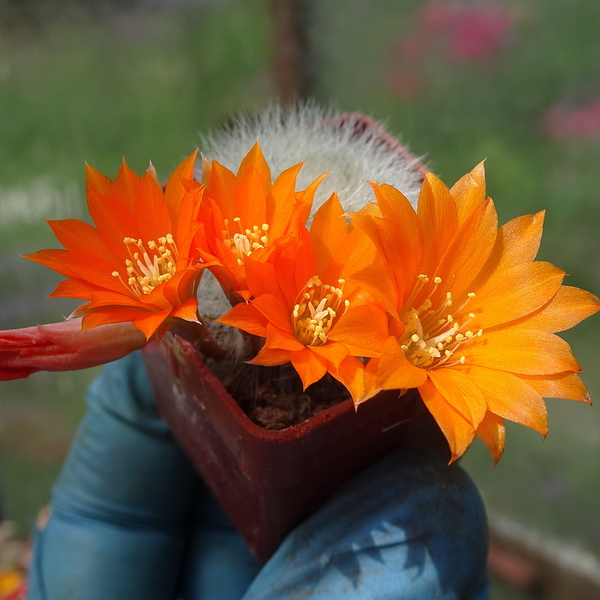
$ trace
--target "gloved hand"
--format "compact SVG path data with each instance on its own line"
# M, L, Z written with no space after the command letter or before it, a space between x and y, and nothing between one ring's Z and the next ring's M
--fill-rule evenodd
M100 377L91 385L88 396L89 408L52 495L50 519L36 533L30 576L29 600L278 600L298 598L324 599L440 599L483 600L488 597L486 568L487 530L484 509L474 484L456 463L448 467L438 455L408 450L397 450L346 483L324 506L292 532L265 566L257 563L168 432L166 425L159 417L141 357L135 353L106 366Z

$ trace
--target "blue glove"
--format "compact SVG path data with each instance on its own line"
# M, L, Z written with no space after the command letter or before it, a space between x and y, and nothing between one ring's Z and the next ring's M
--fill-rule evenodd
M406 450L395 451L345 484L324 506L291 533L268 563L262 567L253 557L169 433L158 413L139 352L106 366L101 376L91 385L88 396L89 408L52 495L50 519L36 534L30 576L29 600L281 600L290 598L385 600L398 598L426 600L439 599L483 600L488 597L486 568L487 532L484 508L473 483L458 465L446 466L438 455Z

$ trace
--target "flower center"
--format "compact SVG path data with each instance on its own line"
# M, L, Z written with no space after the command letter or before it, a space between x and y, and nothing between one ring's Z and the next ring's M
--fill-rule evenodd
M468 328L469 324L475 317L475 313L469 312L464 320L458 316L464 314L463 310L469 301L476 296L474 292L469 292L465 301L459 307L453 307L453 300L451 291L446 293L446 298L440 306L435 308L430 299L441 282L441 278L437 277L433 281L434 285L429 294L418 308L413 308L404 312L401 318L405 331L399 343L407 358L413 365L423 368L435 368L446 363L453 357L452 364L464 364L466 356L457 354L459 347L470 340L483 334L483 330L474 331ZM419 282L411 295L414 299L429 282L429 278L425 275L418 275ZM409 298L407 306L412 304Z
M344 279L337 280L340 287L323 284L318 276L313 276L305 285L299 294L292 315L292 323L298 340L305 345L319 346L327 342L327 336L336 318L344 313L349 304L349 300L344 300L343 293Z
M229 219L224 220L225 229L221 232L225 246L231 250L239 266L244 264L244 258L251 255L253 251L263 248L267 245L269 225L264 222L260 227L256 225L249 229L242 230L241 221L240 217L234 217L231 229Z
M123 241L128 249L130 258L125 260L127 279L126 282L117 270L111 274L119 278L123 284L138 296L151 293L155 287L171 279L176 272L176 261L179 253L173 237L170 233L157 240L149 240L146 245L141 239L126 237ZM138 248L132 250L132 246Z

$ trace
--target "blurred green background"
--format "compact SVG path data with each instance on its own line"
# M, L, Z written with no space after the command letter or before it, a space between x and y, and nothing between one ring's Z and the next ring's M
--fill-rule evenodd
M489 190L503 222L519 215L548 209L540 257L568 271L568 283L600 293L599 185L600 179L600 4L595 0L458 1L314 0L308 4L310 73L315 99L344 111L362 111L382 121L450 185L485 157ZM77 304L45 299L61 277L18 256L57 244L42 218L86 217L84 194L84 161L113 178L123 157L140 173L151 159L163 179L199 143L198 135L225 120L233 111L264 107L275 91L271 68L272 31L268 4L261 0L111 2L0 0L0 329L56 321ZM508 426L506 454L496 468L482 445L475 443L462 461L481 489L488 508L600 556L600 519L597 512L600 489L600 413L597 408L562 400L548 400L550 433L546 440L524 427ZM0 384L0 473L5 513L27 533L38 509L44 504L84 407L83 390L96 371L73 373L39 373L26 380ZM591 319L565 335L581 363L592 398L600 398L599 317Z

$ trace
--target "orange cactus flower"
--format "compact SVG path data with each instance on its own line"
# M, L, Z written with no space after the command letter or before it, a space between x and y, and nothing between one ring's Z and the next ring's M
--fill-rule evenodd
M178 166L163 191L152 165L140 178L123 163L114 182L88 166L86 179L88 207L96 227L75 219L47 221L65 250L42 250L25 257L51 268L69 278L59 284L51 297L67 297L88 300L72 314L83 315L82 330L110 323L132 322L149 339L155 334L161 336L175 319L195 321L197 308L196 291L202 270L208 265L200 263L192 241L200 225L195 219L205 186L193 181L193 168L196 155L194 154Z
M374 259L375 247L360 229L348 225L335 193L316 213L310 232L303 227L299 232L299 237L277 247L267 262L247 261L247 283L250 302L236 304L220 321L266 339L264 345L251 363L270 366L291 362L301 378L304 388L319 380L328 372L347 387L353 398L358 399L363 393L363 364L357 357L376 357L388 336L387 318L383 310L360 295L357 287L344 279L355 270L362 270Z
M362 214L357 212L351 217L372 238L384 259L382 264L370 266L355 277L390 313L390 336L383 346L380 357L370 360L365 371L366 391L361 401L381 390L416 388L448 440L453 460L462 455L476 435L483 440L497 462L503 452L505 436L504 419L515 421L547 435L547 418L543 396L588 401L587 391L577 373L581 370L567 343L555 335L600 310L600 300L586 291L562 285L564 272L547 262L535 261L542 231L543 213L516 218L499 229L494 204L486 195L483 163L449 189L431 173L426 173L416 212L402 194L388 185L372 184L379 205Z
M309 215L316 189L325 176L318 177L306 190L295 192L297 174L303 165L299 164L283 171L272 183L269 167L257 142L243 160L236 175L215 160L203 162L203 180L207 185L200 211L199 218L203 225L197 237L197 243L206 260L216 259L223 266L216 266L211 269L232 302L239 301L234 294L246 289L246 260L251 256L254 261L265 261L276 246L284 241L286 235L297 236L299 228L305 223Z

